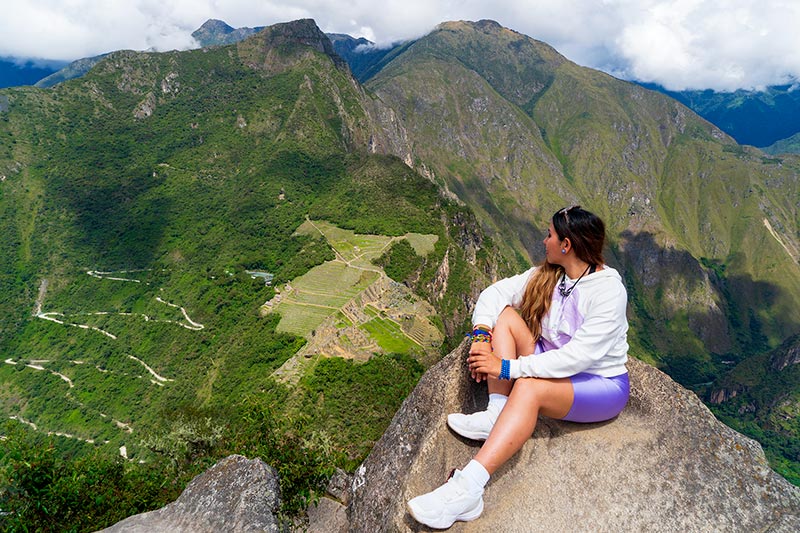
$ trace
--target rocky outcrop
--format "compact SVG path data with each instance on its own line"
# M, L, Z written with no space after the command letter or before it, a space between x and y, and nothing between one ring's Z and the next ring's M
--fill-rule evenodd
M223 21L215 19L209 19L199 28L191 34L197 43L202 47L231 44L236 43L262 30L265 27L242 27L234 29Z
M326 35L320 31L313 19L303 19L285 23L280 23L265 28L252 37L237 43L238 51L245 63L252 67L270 74L277 74L295 66L298 60L304 57L308 48L328 56L336 67L350 72L346 63L334 50L332 44Z
M331 479L327 488L327 494L309 506L308 511L308 526L304 533L347 533L349 529L346 507L349 500L352 476L338 469Z
M793 336L785 341L779 348L774 351L770 359L770 368L776 371L781 371L792 365L800 364L800 336Z
M634 359L628 363L632 386L631 402L617 419L601 424L577 424L541 418L534 434L517 455L496 473L486 489L484 514L475 522L455 524L450 531L489 531L512 532L561 531L583 532L624 531L672 532L743 531L795 532L800 530L800 491L770 469L759 445L716 420L696 396L653 367ZM332 478L327 495L310 507L306 531L330 533L426 531L407 514L405 501L440 485L453 467L462 467L478 451L479 444L458 437L446 428L445 414L455 411L471 412L485 407L486 389L467 379L465 343L427 372L353 478L340 471ZM262 462L231 455L191 482L178 500L162 509L131 517L103 531L118 533L156 532L279 531L274 515L280 503L276 471Z
M279 532L279 527L275 515L280 505L280 492L277 473L274 469L259 459L250 460L234 454L222 460L210 469L193 480L176 501L160 509L130 517L102 531L104 533L177 533L181 532L204 533L256 531L263 532Z
M709 401L711 404L718 405L728 401L729 400L736 397L743 389L738 387L733 387L729 388L722 388L713 390L709 396Z
M601 424L577 424L541 418L534 434L519 453L494 476L486 489L484 515L475 522L454 524L451 531L497 531L510 532L561 531L800 531L800 491L770 469L759 445L716 420L696 396L653 367L636 360L629 361L632 389L631 402L617 419ZM426 374L398 412L389 428L357 471L348 508L350 531L364 532L425 530L406 513L405 501L440 485L453 467L462 467L478 451L478 443L462 439L446 429L445 414L455 411L471 412L482 407L486 400L485 390L469 381L465 364L466 345L460 346Z

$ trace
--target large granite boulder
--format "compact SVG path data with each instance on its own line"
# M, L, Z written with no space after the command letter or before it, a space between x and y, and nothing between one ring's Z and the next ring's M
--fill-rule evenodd
M176 501L160 509L130 517L102 531L104 533L160 533L279 532L279 527L275 515L280 505L280 492L277 471L259 459L249 460L243 456L233 455L220 461L209 470L194 478Z
M494 475L484 494L485 508L482 518L470 523L456 522L451 531L535 532L540 531L646 531L650 532L725 531L800 531L800 491L770 469L759 444L720 423L696 396L653 367L633 359L628 363L632 386L631 402L615 420L596 424L578 424L541 418L533 435L520 452ZM448 412L472 412L486 405L485 386L479 386L467 378L465 343L428 371L394 417L392 423L355 475L348 510L350 532L425 531L406 511L407 500L443 484L452 468L462 468L476 453L480 444L459 437L447 428L445 421Z

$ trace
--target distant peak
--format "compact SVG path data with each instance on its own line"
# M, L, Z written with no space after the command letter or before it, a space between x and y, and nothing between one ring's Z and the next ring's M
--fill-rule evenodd
M336 53L329 37L320 30L313 19L301 19L290 22L275 24L264 29L261 35L265 37L267 41L274 45L279 45L285 43L298 43L310 47L331 57L337 66L346 68L346 64L342 58Z
M267 48L280 48L286 46L292 47L298 45L308 47L327 55L337 67L347 69L347 63L336 53L330 39L319 28L313 19L301 19L290 22L285 22L266 27L256 36L252 37L250 42L260 42Z
M259 31L264 27L249 28L245 27L235 29L223 21L215 19L208 19L202 26L192 33L192 37L202 46L222 45L231 44L240 41Z
M233 32L234 28L230 26L222 20L214 19L209 19L196 31L209 31L227 33Z
M503 30L505 28L495 20L483 19L476 22L472 21L450 21L441 23L437 28L452 31L458 31L466 29L477 29L486 32L495 32Z

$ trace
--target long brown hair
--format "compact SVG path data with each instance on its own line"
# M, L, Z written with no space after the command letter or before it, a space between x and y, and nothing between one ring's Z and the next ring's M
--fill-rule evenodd
M560 241L569 238L577 257L590 265L604 265L603 250L605 238L605 226L602 220L592 213L583 209L579 206L573 206L557 211L552 218L553 225ZM538 340L541 334L541 321L549 310L552 300L552 296L559 278L564 274L564 269L559 265L549 263L545 260L535 271L527 284L520 309L520 314L530 328L534 338Z

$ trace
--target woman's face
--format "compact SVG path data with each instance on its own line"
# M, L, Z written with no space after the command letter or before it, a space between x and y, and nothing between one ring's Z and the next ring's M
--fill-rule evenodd
M561 246L562 242L559 237L551 221L547 234L543 242L545 246L546 261L551 264L561 264L563 256L561 253Z

